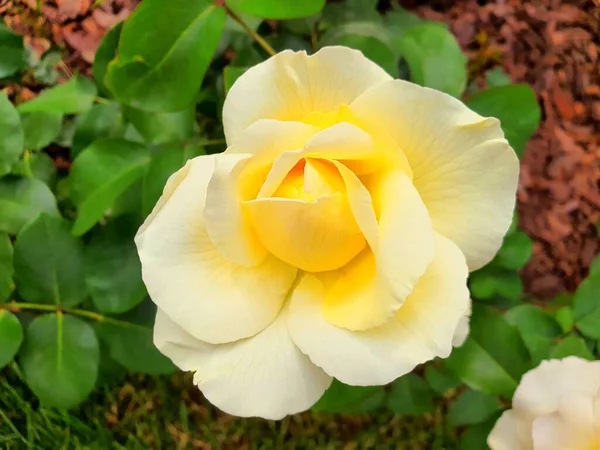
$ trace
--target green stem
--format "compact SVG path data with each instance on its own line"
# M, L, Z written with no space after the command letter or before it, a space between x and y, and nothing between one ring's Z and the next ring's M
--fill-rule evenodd
M150 327L109 317L93 311L75 308L64 308L59 305L41 304L18 302L12 302L5 305L1 305L0 309L4 308L12 312L17 312L23 310L32 310L71 314L77 316L93 320L98 322L102 322L128 328L136 328L146 330Z
M33 172L32 172L30 164L30 159L31 153L27 150L25 150L23 156L24 171L26 176L29 178L33 178L34 176Z
M244 31L250 35L269 55L274 56L276 52L260 35L253 30L234 12L225 4L223 5L228 15L237 23L244 29Z

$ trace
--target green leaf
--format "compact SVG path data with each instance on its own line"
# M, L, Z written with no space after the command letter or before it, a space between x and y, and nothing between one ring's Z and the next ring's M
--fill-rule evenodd
M0 178L9 173L13 165L17 162L23 151L24 134L21 126L20 117L17 111L13 106L4 92L0 92Z
M479 300L491 300L498 297L514 303L521 299L523 292L523 286L521 278L517 272L499 269L490 265L471 273L469 277L469 284L472 296Z
M574 333L572 333L556 345L550 354L550 358L562 359L568 356L577 356L585 359L592 360L596 359L588 347L583 339Z
M410 68L411 80L415 83L445 92L456 97L460 97L465 88L467 79L466 66L467 59L462 52L455 38L447 28L439 24L433 23L427 23L411 27L396 41L401 54L406 60Z
M225 18L225 10L209 0L171 0L167 2L160 0L144 0L126 21L121 32L117 57L109 63L104 82L117 100L130 106L147 111L160 112L170 112L183 110L194 104L204 76L219 42Z
M71 148L71 157L76 158L81 152L85 148L94 141L102 138L121 137L124 131L123 120L119 104L112 102L96 104L86 113L80 116L77 120Z
M432 392L427 383L421 378L414 374L408 374L399 378L392 383L387 401L387 405L390 410L396 414L408 416L417 416L432 412L434 409L434 405Z
M142 203L144 216L149 214L160 197L167 181L170 176L185 165L186 161L204 153L203 147L196 145L190 144L188 145L173 145L162 147L159 151L152 155L152 159L144 176L143 181Z
M511 324L517 327L532 357L533 365L538 365L543 359L547 359L555 342L562 334L562 330L560 324L549 314L541 309L531 305L520 305L509 310L505 315L506 320Z
M26 54L23 42L23 37L12 32L7 26L0 22L0 55L3 55L0 59L0 78L6 78L24 69L27 65Z
M429 385L437 394L444 395L449 391L455 389L461 385L461 380L457 378L455 374L449 371L443 366L435 366L430 364L426 366L425 373L425 378L429 384Z
M461 393L449 408L448 417L449 424L453 427L475 424L484 422L491 417L494 413L500 409L500 405L497 397L492 395L468 389Z
M398 60L398 54L394 50L390 36L386 29L377 23L369 22L348 22L330 29L323 35L320 41L321 46L341 45L353 48L359 50L368 58L379 65L391 75L396 76L398 72L397 64Z
M347 0L344 2L327 2L322 12L322 18L319 22L319 29L328 29L332 26L357 21L367 21L381 24L382 18L376 8L376 3L372 0Z
M487 444L487 439L497 421L498 415L494 414L493 418L486 422L469 427L460 437L458 449L461 450L486 450L490 448Z
M562 329L563 333L567 333L573 330L574 324L573 311L571 307L567 306L563 306L556 311L555 316L556 320L560 325Z
M300 1L294 0L227 0L227 5L235 11L252 15L266 19L292 19L311 16L321 11L325 5L325 0L304 0Z
M35 153L27 155L27 164L25 158L19 161L13 168L12 172L13 174L25 177L32 175L45 184L50 187L54 186L56 181L57 171L51 158L45 153Z
M590 265L589 271L589 275L600 275L600 255L597 255L592 261ZM597 233L600 234L600 231Z
M123 112L125 116L135 127L144 139L146 143L155 145L178 140L185 140L190 138L194 135L196 115L195 114L195 108L193 105L181 111L162 113L157 113L147 112L137 109L123 106Z
M18 318L8 311L0 309L0 341L2 344L0 347L0 369L12 361L18 350L23 340L23 330Z
M225 94L229 91L235 82L248 68L246 67L240 67L226 66L223 71L223 75Z
M78 405L91 393L96 381L99 362L99 345L93 328L85 322L73 316L60 313L40 316L33 320L26 330L24 343L20 353L20 362L28 385L44 405L59 408L70 408Z
M85 266L86 282L95 305L101 312L112 314L124 313L132 309L140 303L147 295L141 275L141 265L133 239L140 223L132 222L129 217L123 216L111 222L96 233L87 247L85 253Z
M531 238L525 233L520 231L517 231L506 236L500 249L495 258L495 262L502 267L511 270L517 270L522 268L529 260L532 254L533 246Z
M573 313L575 324L582 333L587 336L594 339L600 339L600 274L595 274L588 277L582 282L575 293L573 307Z
M94 78L101 94L106 96L110 96L110 92L105 83L105 78L108 68L109 63L117 56L117 52L121 30L122 30L124 22L119 22L108 31L101 41L96 51L92 67Z
M13 264L13 247L9 237L5 232L0 232L0 304L7 300L14 289L13 275L14 271Z
M492 87L510 85L511 83L511 79L509 75L500 67L495 68L487 71L485 75L486 75L486 83L488 87Z
M470 325L470 334L464 345L454 349L450 357L445 361L448 368L458 375L469 387L496 395L502 395L510 399L522 375L532 367L529 353L517 329L504 320L501 314L491 308L474 304Z
M24 134L24 148L28 150L38 150L47 146L60 134L62 123L63 114L59 112L33 112L31 113L25 113L21 114L21 122Z
M93 82L87 78L79 75L75 75L67 82L43 91L40 95L29 101L20 105L18 109L20 113L41 112L49 112L69 114L74 114L87 111L91 107L96 95L96 88Z
M143 145L121 139L103 139L94 142L77 157L71 169L69 177L71 185L71 197L78 210L78 216L73 229L74 235L81 235L90 229L114 203L117 198L132 184L143 175L146 166L150 158L149 150Z
M476 94L466 103L468 107L481 115L495 117L499 119L506 138L517 154L521 156L526 144L540 124L541 112L534 92L529 85L520 84L495 87ZM515 115L515 111L520 112Z
M43 214L21 230L17 238L14 250L14 263L15 279L19 295L31 303L51 303L68 307L75 306L84 300L88 294L85 284L83 268L83 243L78 239L72 236L70 223L60 219Z
M43 212L56 217L60 216L56 203L56 199L48 187L40 180L33 178L8 177L0 179L0 212L0 231L4 231L10 234L17 234L23 225L36 217Z
M312 408L313 411L346 414L361 414L368 413L380 408L383 404L385 396L385 392L383 386L348 386L334 379L331 385L319 400Z
M108 347L111 358L130 370L155 375L171 373L177 369L170 360L159 352L153 344L152 329L156 312L156 306L147 299L130 312L113 318L123 322L118 325L113 323L108 320L98 323L97 328L99 336Z

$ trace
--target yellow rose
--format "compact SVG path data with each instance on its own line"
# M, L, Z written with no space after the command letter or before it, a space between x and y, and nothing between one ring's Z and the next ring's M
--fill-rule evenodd
M513 408L503 413L488 438L488 444L492 450L598 450L600 446L600 361L589 361L573 356L560 360L545 361L524 375L513 397Z
M329 386L332 376L349 385L380 385L390 382L423 362L450 354L455 330L457 342L465 339L469 298L466 282L468 271L481 267L494 256L512 219L519 164L496 119L481 117L452 96L395 79L360 53L344 47L327 47L309 57L305 52L285 51L248 70L232 87L224 103L223 120L228 149L222 154L197 157L170 178L160 200L136 236L147 290L159 309L155 327L155 345L183 370L195 371L195 382L210 402L231 414L275 419L310 408Z

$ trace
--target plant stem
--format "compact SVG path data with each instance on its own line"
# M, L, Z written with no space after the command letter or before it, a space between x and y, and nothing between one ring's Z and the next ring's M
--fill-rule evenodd
M25 175L29 178L33 178L34 177L30 164L30 159L31 153L27 150L25 150L23 156L23 162Z
M97 312L74 308L64 308L59 305L27 303L19 302L12 302L4 305L0 305L0 309L4 308L12 312L17 312L21 310L34 310L69 314L85 318L118 326L132 328L136 328L148 331L149 327L142 325L117 319L103 315Z
M223 4L227 14L237 23L244 29L244 31L250 35L269 55L274 56L276 52L260 35L253 30L234 12L225 4Z

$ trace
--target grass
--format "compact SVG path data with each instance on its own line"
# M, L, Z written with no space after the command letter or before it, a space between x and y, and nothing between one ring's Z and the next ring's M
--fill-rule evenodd
M0 371L0 448L8 450L17 449L207 449L379 449L456 449L454 438L446 431L444 416L444 402L440 401L434 414L416 418L403 418L384 411L366 416L346 416L309 412L292 416L278 422L259 419L242 419L223 414L207 402L192 384L190 375L178 374L167 377L156 377L129 375L117 382L113 381L96 390L85 403L75 410L64 412L42 407L24 384L17 364Z

